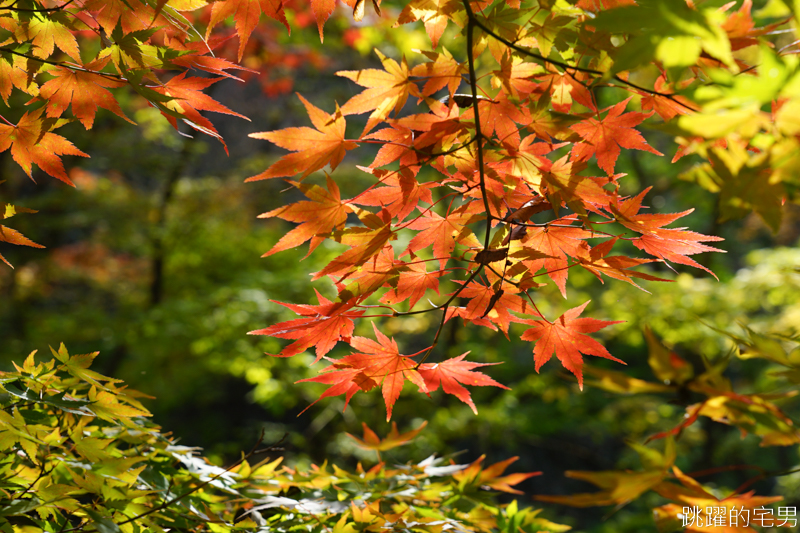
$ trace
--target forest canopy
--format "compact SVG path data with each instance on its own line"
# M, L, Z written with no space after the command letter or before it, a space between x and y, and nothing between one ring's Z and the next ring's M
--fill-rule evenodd
M615 0L351 2L258 0L0 0L0 165L4 203L0 287L6 297L0 430L4 478L0 517L12 517L5 531L255 530L259 529L470 531L753 531L752 527L796 527L797 476L800 288L797 193L800 164L800 86L796 2ZM538 501L498 499L485 491L519 494L522 488ZM182 439L185 446L147 420L151 411ZM287 466L254 455L286 451ZM55 359L45 363L29 352L49 346ZM467 447L474 458L443 457ZM568 508L606 507L606 514ZM505 473L517 455L519 471Z

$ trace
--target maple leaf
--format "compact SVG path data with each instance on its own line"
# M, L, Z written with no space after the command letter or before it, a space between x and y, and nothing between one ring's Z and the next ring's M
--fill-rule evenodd
M424 24L427 33L432 43L433 48L436 48L441 37L447 25L448 20L453 18L456 13L462 9L461 3L455 0L413 0L405 6L399 16L395 26L421 20Z
M579 215L586 215L586 208L598 213L598 208L606 206L610 203L610 196L599 181L590 177L577 175L586 165L569 161L567 155L552 163L546 160L540 170L542 183L547 187L543 191L553 206L557 215L557 209L563 202Z
M355 204L370 206L382 206L393 217L397 217L398 222L402 222L421 202L432 203L431 189L439 185L433 181L421 184L417 181L410 169L402 168L398 171L389 171L377 169L367 169L359 167L381 179L382 187L374 187L362 193L350 201Z
M316 130L308 127L296 127L270 132L250 133L249 137L267 140L281 147L295 152L284 156L262 173L244 180L253 181L294 175L301 172L303 178L329 164L334 170L342 160L346 151L357 147L355 142L345 140L345 120L338 106L334 115L329 115L309 102L298 93L298 96L303 103Z
M414 307L418 301L422 298L428 289L434 290L438 295L439 291L439 278L443 275L443 271L428 272L425 262L420 261L403 264L404 266L400 272L395 289L386 293L380 301L389 304L396 304L408 299L410 309Z
M444 393L453 395L466 404L477 414L477 409L468 391L462 384L473 386L493 386L508 390L508 388L482 373L474 371L475 368L494 365L500 363L476 363L463 360L469 351L459 356L444 361L440 363L426 363L419 366L419 373L423 378L428 393L438 390L440 384Z
M49 58L53 53L56 46L74 60L80 62L81 58L76 38L62 22L40 14L36 14L28 20L21 23L17 28L15 37L18 42L31 41L33 46L32 55L44 59Z
M576 376L580 388L583 389L583 378L582 373L583 359L581 354L601 357L625 364L623 361L614 357L599 343L585 334L597 331L610 325L624 321L606 321L589 318L578 318L590 301L567 311L552 323L544 320L524 320L520 321L533 327L524 332L521 338L527 341L532 341L536 343L533 351L536 371L555 354L565 368Z
M396 235L389 223L374 230L365 232L358 232L356 235L356 245L333 260L321 270L315 273L312 278L312 282L326 275L343 275L356 269L368 261L381 252L390 240L396 239Z
M171 79L161 87L154 87L152 91L170 98L164 105L178 114L193 128L218 138L225 148L227 154L227 146L211 122L200 114L201 110L217 112L242 118L249 121L247 117L231 110L213 99L202 91L223 78L214 78L186 77L187 72L183 72ZM177 129L176 117L165 114L166 119Z
M431 211L426 212L423 216L409 224L408 228L421 231L412 238L405 253L412 253L431 245L433 249L434 258L438 259L442 269L447 261L455 247L456 241L461 241L470 237L473 233L466 227L477 215L469 209L460 208L443 217Z
M536 77L540 81L537 91L546 91L550 97L550 103L554 111L561 113L569 113L574 103L578 103L591 110L596 112L596 107L591 93L583 83L578 73L549 72L548 74Z
M380 148L370 168L358 167L367 172L374 173L371 169L387 165L399 159L401 167L409 167L417 163L417 153L411 147L414 140L414 132L409 128L394 123L388 128L382 129L362 137L363 140L378 140L385 141ZM380 175L387 175L385 172Z
M647 188L638 195L610 205L610 211L615 215L617 222L643 236L632 241L635 246L653 256L663 260L696 267L705 270L716 277L712 271L686 256L708 251L723 252L725 251L701 243L707 241L723 241L721 237L709 236L690 231L685 231L685 228L663 228L661 227L691 213L695 209L690 209L680 213L668 214L638 214L644 197L651 188Z
M46 102L47 116L53 118L61 116L66 109L71 105L73 114L83 125L87 130L92 128L98 106L108 110L127 121L134 124L123 112L114 96L106 88L117 88L125 85L121 80L88 72L59 67L55 67L47 72L55 78L46 82L40 89L39 98ZM109 62L107 58L87 64L85 68L91 70L100 70Z
M0 242L6 242L11 244L28 246L38 248L44 248L44 246L34 242L26 237L16 230L0 224ZM10 218L17 212L23 212L34 213L37 211L23 208L17 208L9 203L5 208L5 213L0 213L0 219L6 219ZM9 266L13 268L13 265L6 260L4 256L0 253L0 259Z
M749 525L759 507L784 500L782 496L756 496L754 491L739 494L735 493L725 498L717 497L695 480L682 472L677 466L672 466L673 474L680 484L664 482L657 485L652 489L661 496L677 503L664 505L654 510L654 516L660 530L667 530L667 526L683 523L686 533L704 533L755 532ZM771 512L762 516L770 520L770 524L773 519ZM722 518L722 526L717 526L718 518ZM693 516L686 516L689 509Z
M302 201L261 214L257 218L264 218L277 217L288 221L302 223L281 237L279 241L266 253L261 257L266 257L278 252L299 246L310 239L309 254L320 244L324 241L325 235L335 228L342 227L346 221L347 213L353 210L341 201L339 188L335 182L327 175L327 189L317 185L309 186L298 183L293 183L305 193L309 201Z
M355 298L345 302L330 302L315 290L319 305L309 305L275 302L294 311L299 315L305 317L284 322L263 329L247 332L251 335L265 335L285 339L292 339L296 341L284 348L280 354L269 354L279 357L290 357L302 352L315 345L317 356L313 363L318 361L333 348L338 341L348 338L352 335L354 328L353 319L362 315L365 311L351 310L359 301Z
M584 239L592 237L593 233L577 226L572 227L567 225L575 221L577 217L573 214L556 220L551 226L539 228L530 228L526 235L521 241L524 248L544 254L546 258L538 258L524 262L531 272L535 272L544 267L548 275L559 289L562 295L566 298L566 283L569 265L566 256L576 257L579 253L579 248Z
M98 27L109 32L119 26L120 30L127 34L150 27L155 21L155 10L139 0L86 0L83 4L86 11L94 12L87 17L80 18L90 27L94 28Z
M362 136L387 117L392 110L397 114L404 105L409 95L419 96L418 88L410 79L410 73L405 57L399 64L394 60L386 57L380 51L375 50L386 70L368 69L357 71L338 71L337 75L351 80L367 89L349 100L342 106L341 111L343 115L359 114L372 111Z
M676 116L687 114L694 108L687 99L679 95L664 96L663 94L670 94L674 92L672 85L667 82L665 74L661 74L656 80L654 84L654 90L658 93L642 92L641 105L643 111L653 110L665 121L669 121ZM687 86L692 80L688 80L684 83L680 84L681 88Z
M543 72L542 67L535 63L525 61L521 58L515 55L504 54L501 58L500 65L500 70L493 71L493 84L502 86L506 95L514 99L521 99L537 89L538 84L532 80L533 77Z
M447 49L444 49L442 54L426 51L421 52L432 61L420 64L414 67L410 73L414 76L421 77L427 79L420 96L424 97L432 95L447 86L450 97L452 98L463 80L462 75L466 73L467 69L466 65L455 60Z
M324 370L317 376L300 380L296 383L307 382L311 382L332 385L322 393L319 398L307 406L300 414L304 413L308 409L324 398L345 394L345 400L344 409L346 409L353 395L360 391L368 392L379 384L370 377L364 374L361 368L341 367L331 366Z
M652 259L637 259L624 256L608 256L619 237L615 237L590 249L589 245L585 241L580 244L576 258L582 267L590 271L603 283L601 273L612 278L627 282L644 291L648 292L634 282L632 277L653 281L670 282L674 280L663 279L646 273L630 270L633 267L652 262Z
M85 157L90 157L76 148L68 141L59 135L50 133L49 129L55 124L54 120L40 118L45 108L41 108L31 113L26 112L20 119L16 126L0 124L0 153L4 151L10 147L12 157L32 180L32 164L36 164L39 168L48 174L74 187L74 183L67 177L60 155L75 155Z
M215 26L229 17L233 15L239 40L238 61L242 60L246 44L251 34L258 23L262 12L268 16L284 24L287 30L291 31L284 13L282 0L220 0L212 3L211 17L206 32L206 39L208 39L211 32Z
M339 299L343 301L354 297L371 294L378 289L397 279L399 267L404 263L394 260L394 252L392 246L386 244L382 250L354 272L349 273L346 277L349 282L346 286L342 287L342 282L336 284L339 289Z
M473 321L487 317L501 329L507 336L510 323L517 320L509 311L525 314L529 312L527 302L514 293L516 288L508 284L503 285L503 289L488 286L476 280L467 285L459 292L459 297L471 299L463 310L459 312L459 316L465 320Z
M423 393L427 390L424 380L416 368L418 364L410 357L401 355L395 341L381 333L373 323L373 327L377 340L361 337L352 337L349 342L357 352L338 360L330 367L322 372L337 372L336 386L343 391L335 394L354 394L353 385L365 391L364 384L382 383L382 392L387 411L387 422L391 417L393 407L400 394L406 380L412 381ZM316 377L302 381L319 381ZM343 379L349 380L349 385Z
M614 167L620 152L620 147L643 150L658 155L664 155L648 145L640 133L632 128L653 114L648 114L633 112L622 114L631 98L629 98L603 111L609 111L603 119L591 118L570 127L583 138L584 142L573 144L572 155L574 159L585 161L589 159L592 155L596 155L599 166L610 176L614 175Z
M392 429L386 437L382 439L372 430L368 427L366 423L362 422L363 434L363 440L348 433L345 433L355 441L357 445L363 449L376 451L379 461L380 459L379 451L387 451L407 444L417 436L427 425L427 421L423 421L417 429L401 434L399 433L396 422L392 422Z
M521 107L507 98L503 91L493 100L480 100L478 103L482 134L488 137L494 134L501 143L510 147L518 147L520 143L520 130L517 124L525 125L530 122L530 114L525 107ZM461 117L465 120L474 120L474 110L470 106ZM529 143L534 140L530 139Z
M453 474L453 478L458 481L460 487L470 484L487 487L504 492L516 494L522 494L522 492L512 488L511 486L518 484L528 478L540 475L543 473L541 472L519 473L509 474L505 476L501 476L510 464L518 460L518 456L513 457L491 465L485 468L481 468L481 463L486 458L484 454L475 461L462 470Z

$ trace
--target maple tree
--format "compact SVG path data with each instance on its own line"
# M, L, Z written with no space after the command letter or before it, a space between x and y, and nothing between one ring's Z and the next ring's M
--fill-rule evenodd
M624 282L669 280L633 268L648 264L686 265L714 273L691 256L724 250L707 244L722 238L670 226L691 212L657 213L646 211L645 196L620 168L622 149L664 157L639 131L648 124L673 136L673 162L690 154L700 161L682 176L719 195L720 220L755 211L776 231L781 223L781 204L796 201L800 146L800 67L797 60L796 3L776 0L754 11L751 0L728 4L674 0L447 1L410 0L398 14L397 25L422 22L433 47L410 61L376 52L383 68L337 73L360 87L357 94L328 113L299 94L312 125L250 134L290 152L248 181L284 178L309 199L261 214L299 224L264 254L270 255L309 243L309 254L328 240L342 252L312 276L312 281L330 279L336 292L317 291L318 305L277 302L300 317L250 332L292 341L275 356L292 357L314 348L315 363L328 362L318 375L301 381L330 385L319 398L345 395L345 406L356 393L381 388L388 421L407 381L428 396L440 388L478 412L467 386L505 387L488 375L487 363L469 361L466 354L443 360L436 348L445 324L454 319L531 342L536 372L554 356L583 389L583 373L608 379L607 388L629 392L666 392L680 386L710 399L688 407L686 421L658 438L671 439L703 415L762 436L765 446L798 442L796 429L769 397L733 393L716 371L698 376L667 372L678 385L664 386L585 366L584 355L622 362L590 335L616 322L581 316L589 301L556 317L540 312L547 277L565 298L571 271L581 269ZM53 2L4 0L0 4L0 94L5 102L26 93L18 120L0 124L0 145L32 179L33 166L71 186L61 156L88 156L53 130L74 119L91 130L99 107L130 121L111 92L127 87L160 112L175 129L187 127L225 143L205 111L244 117L202 92L221 79L249 69L213 54L216 31L231 19L237 39L235 58L240 63L262 14L289 28L284 3L273 0L150 0ZM675 467L667 451L659 467L634 483L638 490L616 490L626 476L578 475L608 491L598 496L549 499L573 504L604 505L625 503L650 489L673 501L715 498ZM425 349L402 355L400 343L382 331L384 320L422 314L438 313L438 327ZM379 147L371 164L358 167L373 178L373 184L351 198L343 198L335 175L346 156L364 144ZM336 2L311 0L320 38ZM0 240L13 245L42 246L3 225ZM353 114L369 116L360 134L349 132ZM346 2L358 20L364 16L364 1ZM324 185L304 182L327 168ZM742 496L741 506L776 501ZM3 219L28 210L8 204ZM680 511L676 506L660 508L669 521ZM658 367L685 368L675 357ZM376 437L365 432L365 441L377 451ZM349 345L351 353L340 357L333 349ZM498 489L522 478L494 482ZM371 320L373 335L361 326Z

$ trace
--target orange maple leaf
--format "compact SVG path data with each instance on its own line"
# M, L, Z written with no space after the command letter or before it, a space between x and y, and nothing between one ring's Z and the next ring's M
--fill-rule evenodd
M519 473L509 474L505 476L501 476L510 464L518 460L518 456L493 464L485 468L481 468L481 463L486 458L484 454L475 461L462 470L454 474L453 477L460 485L469 484L475 484L479 486L487 486L493 489L509 493L518 494L522 494L522 492L511 487L531 477L537 476L542 474L542 472Z
M755 496L755 490L740 494L735 493L725 498L719 498L710 492L693 478L683 473L677 466L673 466L673 474L681 485L665 481L655 486L652 490L661 496L675 502L654 509L654 516L657 524L682 523L686 533L754 533L751 523L755 525L760 514L764 526L774 525L779 526L779 519L775 519L771 512L762 509L766 505L784 500L782 496ZM718 525L721 516L723 525ZM762 513L756 514L760 506ZM784 519L784 526L788 523Z
M234 17L237 34L239 38L238 61L241 62L248 39L258 23L262 12L268 16L284 24L287 30L291 31L284 12L281 0L220 0L213 3L211 17L206 33L206 40L215 26L229 17Z
M325 235L334 229L343 226L347 217L347 213L353 211L341 199L338 185L327 175L327 189L317 185L311 186L295 183L311 201L302 201L261 214L258 218L278 217L285 220L302 224L281 237L279 241L266 253L261 257L266 257L278 252L299 246L310 239L309 254L325 239Z
M362 136L370 131L379 123L388 117L391 111L398 113L406 103L409 95L420 96L416 84L410 80L410 73L405 57L399 64L394 60L385 56L379 51L374 50L381 60L385 70L369 69L357 71L338 71L337 75L351 80L367 89L349 100L342 106L341 111L343 115L359 114L372 111Z
M614 357L599 343L585 334L597 331L609 325L623 321L606 321L589 318L578 318L590 301L588 301L580 306L567 311L552 323L544 320L522 320L521 322L530 325L531 329L526 330L521 337L523 340L536 342L533 352L536 372L555 354L565 368L576 376L580 389L584 388L582 372L583 359L581 354L598 356L624 364L621 360Z
M379 254L390 240L396 239L396 234L391 229L391 225L387 224L371 231L357 233L353 247L334 259L321 270L313 274L312 282L326 275L341 276L354 271L359 267Z
M55 77L47 82L40 88L39 98L46 102L47 116L53 118L61 116L71 104L73 113L87 130L92 128L98 106L108 110L127 121L134 124L123 112L118 102L107 88L119 88L125 83L117 79L88 72L59 67L55 67L47 72ZM88 64L84 67L91 70L99 70L103 68L110 58L103 59Z
M633 267L652 262L652 259L638 259L625 256L608 256L619 237L615 237L592 248L584 241L578 246L576 257L582 267L591 272L603 283L602 273L609 277L627 282L644 291L648 292L633 281L632 277L653 281L671 282L671 280L661 278L642 272L629 270Z
M546 258L538 258L523 262L533 274L544 266L548 275L554 282L564 297L566 297L566 283L569 265L567 260L567 256L577 257L579 247L583 240L593 236L592 232L586 230L579 226L569 227L563 227L575 221L577 217L572 215L555 220L551 227L535 228L529 228L527 234L522 240L523 247L546 255Z
M725 251L700 243L707 241L721 241L725 239L719 237L705 235L679 228L663 228L661 227L691 213L695 209L690 209L679 213L667 214L638 214L644 197L651 188L647 188L638 195L612 204L609 209L615 215L617 222L643 236L632 241L635 246L653 256L663 260L696 267L704 270L717 277L712 271L686 256L709 251L726 253Z
M440 261L440 266L443 268L455 246L456 242L464 240L474 236L467 226L476 216L474 209L469 209L473 202L466 209L460 208L449 213L444 218L431 211L427 212L421 217L408 225L409 229L422 230L412 238L407 249L403 254L416 252L432 244L434 257Z
M507 336L510 322L519 320L508 312L512 311L525 314L529 312L527 302L514 293L518 290L510 284L505 284L502 289L498 289L493 286L488 286L476 280L472 282L462 289L459 294L460 298L471 299L465 307L458 315L465 320L475 321L480 319L487 318L497 325ZM458 284L458 280L453 280Z
M352 200L354 204L370 206L381 206L387 210L392 217L397 217L398 222L402 222L418 205L420 201L433 204L431 189L438 186L436 182L419 183L409 169L402 168L398 171L389 171L378 169L363 169L381 179L383 186L369 189Z
M398 277L397 284L395 289L386 293L381 299L382 302L389 304L396 304L408 299L410 309L414 307L418 301L422 298L427 290L432 289L439 295L439 279L442 275L444 271L438 271L428 272L425 262L419 261L405 264Z
M75 155L85 157L90 156L76 148L67 140L59 135L48 132L56 122L52 119L44 119L40 118L45 108L41 108L31 113L26 112L21 118L17 125L6 125L0 124L0 152L4 151L10 147L12 157L32 179L32 164L36 164L39 168L48 174L74 187L74 183L67 177L60 155Z
M440 384L444 393L453 395L466 404L477 414L477 409L468 390L461 385L464 384L474 386L493 386L508 390L508 388L482 373L474 371L475 368L494 365L500 363L476 363L463 360L469 352L439 363L427 363L420 365L419 372L425 381L425 386L428 393L438 390Z
M649 145L638 131L633 127L652 115L638 112L631 112L622 114L631 98L629 98L607 109L608 113L603 119L591 118L573 125L571 129L580 135L585 141L573 144L572 153L573 158L582 161L588 160L592 155L596 155L599 166L610 176L614 176L614 166L621 151L620 146L630 149L637 149L650 152L659 155L663 155Z
M666 80L666 75L662 73L656 80L654 84L654 90L661 94L640 92L641 96L641 106L643 111L651 110L656 112L664 121L668 121L678 115L687 114L694 109L686 98L675 94L671 96L665 96L662 94L671 94L676 91ZM690 84L692 80L689 80L679 85L684 87Z
M249 121L250 119L231 110L201 91L224 78L214 78L186 77L186 72L182 72L160 87L153 87L153 91L174 99L166 102L164 106L180 114L185 122L195 129L217 138L224 145L227 154L227 145L209 120L200 114L200 110L211 111L236 116ZM168 121L177 129L177 121L176 117L164 114Z
M247 332L251 335L265 335L285 339L294 339L295 342L284 348L280 354L268 354L280 357L290 357L302 352L315 345L317 356L314 363L318 362L321 358L331 350L339 340L348 339L352 335L354 328L353 319L363 315L364 311L351 310L357 304L358 300L354 298L346 302L330 302L315 290L320 305L311 305L295 304L273 301L294 311L299 315L306 317L283 322L263 329Z
M407 4L399 16L395 26L420 20L423 21L426 31L432 43L433 48L436 48L441 37L447 25L448 20L454 18L455 14L459 11L461 4L455 0L413 0Z
M251 133L249 137L267 140L281 147L295 152L284 156L262 173L244 180L253 181L294 175L302 172L301 179L329 164L334 170L342 160L346 151L357 147L356 142L344 140L346 122L339 107L331 116L313 105L299 94L297 95L303 103L316 130L308 127L296 127L270 132Z
M387 451L403 445L407 444L417 436L427 425L427 421L423 421L421 425L416 429L402 434L399 433L396 422L392 422L392 429L386 437L382 439L372 430L368 427L366 423L362 422L363 434L363 440L348 433L345 433L355 441L358 446L364 449L373 450L377 453L380 461L379 451Z
M462 63L456 61L447 49L443 49L443 53L439 54L434 52L423 51L422 53L432 61L416 65L412 70L412 75L425 78L427 80L422 90L421 96L424 97L432 95L446 86L450 95L451 99L463 80L462 75L467 72L467 67Z
M0 242L6 242L11 244L28 246L38 248L45 248L45 247L29 239L16 230L2 225L0 225ZM9 266L13 268L13 266L10 262L6 260L4 256L0 253L0 259ZM29 212L37 212L32 210L26 210ZM1 215L0 218L4 218Z
M370 168L360 167L364 171L374 173L371 169L387 165L400 158L400 167L409 167L417 163L417 153L411 148L414 140L414 130L394 123L390 127L382 129L362 137L363 140L376 140L385 141L380 148Z
M417 365L411 357L400 354L396 342L380 332L374 324L372 324L377 340L361 337L352 337L349 342L352 347L359 351L334 362L334 364L322 371L320 376L303 380L312 382L329 383L333 385L322 397L346 394L346 402L359 390L368 390L382 383L382 392L387 411L387 422L391 417L393 407L401 392L406 380L411 381L423 392L427 391L424 379L416 369Z

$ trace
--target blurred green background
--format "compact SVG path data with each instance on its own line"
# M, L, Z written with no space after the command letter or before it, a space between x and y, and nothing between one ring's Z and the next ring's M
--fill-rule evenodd
M0 268L0 366L5 369L28 354L64 342L72 353L100 351L96 370L125 380L130 386L157 398L147 403L157 422L188 445L202 446L211 457L223 463L250 447L263 429L268 443L288 433L285 453L290 463L302 465L327 460L348 464L373 457L357 448L345 432L361 435L361 421L383 435L389 430L379 391L357 395L343 412L343 398L324 399L298 417L325 387L294 382L316 374L310 353L283 360L264 355L281 351L281 341L245 334L295 316L270 300L316 303L309 273L317 271L339 250L325 245L306 260L304 248L260 258L292 225L257 215L298 199L280 179L244 184L244 178L259 173L285 152L246 134L308 124L301 103L286 87L266 83L222 81L212 89L212 96L253 121L212 116L231 149L228 157L217 141L179 136L156 111L133 100L123 103L138 129L102 112L91 133L70 125L61 130L92 158L68 160L76 190L45 177L32 184L6 153L0 154L0 198L40 212L15 218L15 227L47 250L3 246L2 252L16 268ZM598 335L612 353L629 364L625 367L597 359L588 363L650 379L643 329L646 325L697 368L726 356L733 344L710 326L740 333L739 321L759 331L797 335L800 322L800 210L786 205L783 226L774 236L756 215L723 224L716 223L715 196L678 177L694 163L690 156L670 165L675 148L670 138L651 130L647 140L668 157L635 152L619 163L629 193L651 185L648 203L659 213L696 209L681 222L702 233L722 235L725 254L707 254L697 259L720 277L718 282L700 270L654 264L649 270L675 283L643 283L649 294L622 282L599 283L590 273L572 269L567 301L551 285L541 290L536 303L550 317L591 299L587 312L598 319L625 320ZM683 418L684 404L668 396L616 396L588 386L582 393L554 361L535 373L530 344L502 334L465 327L454 321L448 324L435 355L444 359L470 350L475 361L504 363L486 372L512 390L472 390L480 415L439 390L429 398L409 389L396 404L393 418L404 432L429 419L429 425L412 445L387 453L388 462L462 452L456 459L466 463L485 453L493 461L519 455L514 471L544 471L521 486L531 495L592 491L588 485L564 478L563 471L637 468L636 454L624 444L673 427ZM326 29L326 61L303 61L289 73L294 89L328 112L360 90L333 72L376 65L371 49L381 36L367 28L354 38L345 25L332 21ZM771 470L788 469L800 463L796 447L760 448L758 436L741 437L736 430L703 418L680 436L678 465L686 472L731 464L750 464ZM660 503L655 495L620 509L571 509L546 504L547 517L593 532L653 530L650 508ZM764 361L733 360L727 374L740 392L785 392L789 388ZM382 322L383 331L396 337L404 354L428 345L439 317L421 315ZM348 198L372 183L355 165L369 163L370 146L350 154L334 175ZM784 494L788 506L800 504L800 473L756 483L759 494ZM393 58L424 44L418 30L406 30L393 42L381 42L380 49ZM284 44L304 58L316 52L313 28L295 32ZM740 470L713 479L720 487L735 488L753 474ZM798 421L798 402L792 400L780 406ZM329 298L336 294L324 281L315 286ZM364 125L355 117L348 125L354 136ZM356 334L371 335L366 320ZM340 344L332 356L347 353Z

